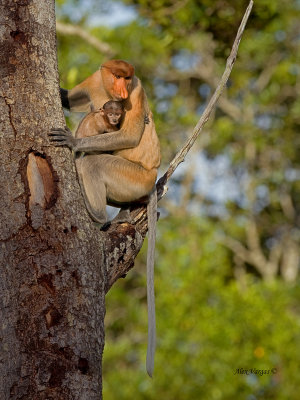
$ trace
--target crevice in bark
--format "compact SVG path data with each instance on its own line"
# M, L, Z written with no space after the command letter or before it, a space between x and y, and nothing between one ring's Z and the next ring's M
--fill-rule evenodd
M29 185L27 177L28 156L32 150L29 150L25 155L24 157L19 160L19 163L18 174L20 174L24 189L24 190L23 194L19 197L21 197L23 201L22 201L25 206L26 212L27 225L31 227L31 223L29 211L29 204L30 192Z
M12 111L12 107L11 106L13 103L13 101L5 96L3 96L5 102L8 108L8 112L10 124L13 130L14 134L14 137L16 140L17 136L17 131L13 121Z
M39 200L44 209L49 209L54 206L56 202L59 195L58 185L57 184L59 180L57 175L52 166L51 159L50 157L44 154L40 153L36 151L33 151L28 154L27 173L27 179L29 186L30 196L33 197L32 202L36 202L38 195L44 197ZM36 189L39 193L33 193ZM31 168L29 171L29 166Z
M36 151L31 148L19 162L18 174L20 174L24 189L24 193L14 200L16 201L24 203L26 211L26 218L29 225L36 229L40 227L44 218L45 210L49 210L55 205L60 194L58 186L59 180L58 176L52 165L51 157Z
M25 33L19 30L15 30L10 32L10 36L16 41L18 41L24 44L24 43L28 42L27 41Z
M61 313L52 305L46 310L45 311L45 316L47 329L49 329L54 326L59 324L61 320L63 317Z
M66 373L67 369L66 366L56 362L54 362L50 367L49 369L51 374L49 381L49 386L50 388L61 387L62 383L62 382L65 378Z
M77 271L73 271L71 275L75 282L76 287L78 290L81 286L81 284L79 276Z
M54 287L53 280L53 275L51 274L43 274L42 276L37 279L38 284L42 286L53 296L55 296L56 292L55 285Z
M78 361L78 368L83 375L84 373L84 375L88 373L89 369L89 364L87 359L80 357Z

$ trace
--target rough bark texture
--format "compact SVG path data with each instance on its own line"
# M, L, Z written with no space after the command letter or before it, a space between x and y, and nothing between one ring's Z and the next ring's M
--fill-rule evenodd
M0 6L0 136L1 140L0 191L0 237L1 241L0 266L0 382L1 400L12 399L72 399L89 400L101 398L101 365L104 342L104 303L105 283L102 235L92 224L85 210L77 181L71 153L66 149L57 149L49 145L47 133L52 126L65 125L59 98L56 52L54 1L24 0L19 1L2 0Z

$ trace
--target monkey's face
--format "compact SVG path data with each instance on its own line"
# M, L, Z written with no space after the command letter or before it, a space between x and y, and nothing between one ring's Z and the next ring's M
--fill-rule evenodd
M114 79L113 98L116 100L123 100L128 98L130 90L132 79L130 76L122 77L118 75L113 75Z
M112 60L104 64L103 63L101 70L103 82L105 89L112 99L118 101L127 99L131 90L131 86L134 73L134 68L129 64L123 61L119 60Z
M114 126L118 125L121 119L122 115L122 113L118 112L106 112L106 117L110 125Z
M104 81L104 85L106 90L109 94L113 100L118 101L124 100L128 98L131 88L132 77L128 76L123 77L117 74L115 75L110 71L106 69L105 74L106 78Z

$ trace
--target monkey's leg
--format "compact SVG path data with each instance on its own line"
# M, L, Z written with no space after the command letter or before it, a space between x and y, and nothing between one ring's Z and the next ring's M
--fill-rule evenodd
M88 212L93 220L101 225L105 224L107 220L106 207L106 190L104 182L97 180L93 179L94 175L94 171L91 171L92 163L81 163L84 157L80 157L75 159L75 163L77 170L78 177L82 193L85 203Z
M104 204L106 205L106 198L108 198L110 203L114 204L130 203L143 197L148 195L151 191L155 182L157 174L156 169L148 171L139 165L117 156L109 154L86 154L80 161L80 168L83 179L83 185L85 189L86 195L93 210L93 214L99 214L100 210L105 209ZM123 222L128 221L129 214L129 210L123 209L113 222Z
M148 171L138 164L127 160L119 156L107 154L101 154L103 155L97 156L101 166L101 174L106 186L107 196L110 202L123 203L131 203L149 194L154 186L157 174L157 170L155 169Z

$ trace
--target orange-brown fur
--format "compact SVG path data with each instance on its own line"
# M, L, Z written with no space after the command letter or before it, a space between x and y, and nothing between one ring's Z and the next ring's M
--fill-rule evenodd
M92 111L83 118L78 127L75 133L75 138L81 138L93 136L109 132L115 131L119 129L117 126L113 126L106 122L101 114L99 109L99 111Z

